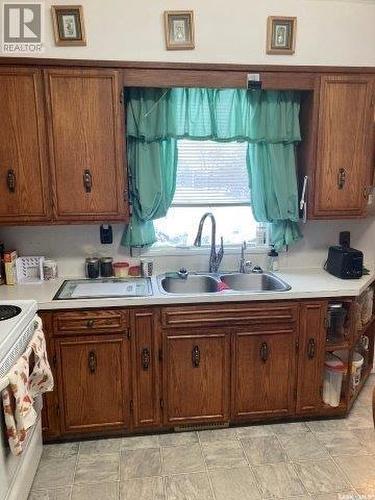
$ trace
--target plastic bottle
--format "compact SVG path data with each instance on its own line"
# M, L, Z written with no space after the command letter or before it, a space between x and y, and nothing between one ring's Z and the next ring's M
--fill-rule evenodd
M267 261L268 263L267 267L269 271L273 272L279 270L279 255L277 251L275 250L274 245L271 245L271 250L267 253L268 257Z

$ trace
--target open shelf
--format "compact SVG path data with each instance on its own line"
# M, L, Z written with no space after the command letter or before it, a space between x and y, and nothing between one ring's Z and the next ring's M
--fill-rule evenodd
M350 343L347 341L343 341L341 342L336 343L332 342L326 342L325 350L326 352L330 352L338 350L342 350L349 349L350 347Z
M353 405L357 397L361 391L367 380L372 370L372 365L370 365L366 367L367 368L363 371L360 382L356 388L351 395L349 401L349 407L350 409Z

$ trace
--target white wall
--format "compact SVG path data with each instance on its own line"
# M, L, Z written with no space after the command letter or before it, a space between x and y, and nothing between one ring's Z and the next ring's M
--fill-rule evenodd
M80 0L84 10L88 43L88 47L58 47L54 46L50 9L50 4L72 4L71 0L61 0L53 2L45 0L45 57L162 61L212 62L268 64L337 65L375 65L375 0L233 0L229 2L225 0L206 1L198 0L106 0ZM194 9L196 20L196 49L192 51L166 51L164 45L163 10ZM298 16L296 52L294 56L265 55L266 21L268 15Z
M107 256L112 256L117 260L129 259L128 250L120 246L120 241L123 230L123 225L113 225L114 235L114 243L110 245L101 245L99 238L99 226L93 225L80 226L73 225L67 226L0 228L0 240L6 243L7 248L17 248L19 255L43 255L57 259L61 276L79 276L83 274L83 265L85 257L90 255ZM281 267L290 269L297 268L316 267L321 268L325 262L328 246L337 244L339 231L350 230L352 234L352 246L365 252L365 264L373 268L375 253L374 245L375 225L375 217L360 221L325 221L309 222L301 227L304 237L296 246L280 256ZM193 270L207 270L208 262L208 250L205 255L189 253L185 256L154 257L156 273L168 270L176 270L183 267ZM239 250L234 254L226 251L221 268L225 270L237 270L239 259ZM254 263L264 266L265 262L265 255L248 253L248 257Z

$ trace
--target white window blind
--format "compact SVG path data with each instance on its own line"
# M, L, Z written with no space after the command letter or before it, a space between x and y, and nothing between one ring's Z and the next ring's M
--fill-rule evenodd
M220 143L212 141L194 141L185 139L178 141L178 163L175 195L173 201L173 206L212 206L235 205L250 205L250 193L248 185L248 176L246 162L247 143L234 142Z

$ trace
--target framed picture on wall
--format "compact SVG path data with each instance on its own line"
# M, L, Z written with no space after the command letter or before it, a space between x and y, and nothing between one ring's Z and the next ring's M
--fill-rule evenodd
M194 35L194 18L193 11L164 11L164 17L166 46L167 50L186 50L195 48Z
M269 16L267 26L267 49L266 47L267 54L294 54L295 50L296 31L297 23L297 18L295 17Z
M86 37L85 32L82 6L60 6L56 5L51 7L53 21L55 40L56 45L63 46L86 46Z

